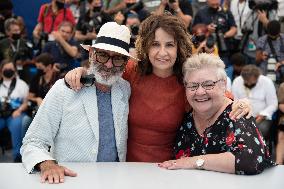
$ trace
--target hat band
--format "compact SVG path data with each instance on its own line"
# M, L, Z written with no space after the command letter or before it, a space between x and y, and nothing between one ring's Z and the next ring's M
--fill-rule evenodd
M123 48L124 49L128 52L129 52L129 44L121 40L114 38L101 36L99 37L95 40L95 44L102 43L103 43L107 44L112 45Z

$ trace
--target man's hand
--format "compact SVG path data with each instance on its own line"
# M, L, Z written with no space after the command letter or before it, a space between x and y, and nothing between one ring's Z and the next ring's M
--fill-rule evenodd
M264 51L263 51L261 55L261 57L262 61L266 61L268 58L268 53Z
M59 31L54 31L51 33L54 38L54 40L60 42L61 40L65 40L64 39L60 33Z
M168 4L170 8L177 12L178 11L180 10L179 3L179 1L178 0L174 0L176 1L172 3L169 2Z
M21 115L22 112L19 108L17 109L12 113L12 117L15 118Z
M267 25L269 21L267 17L267 13L264 11L259 10L257 11L258 15L258 18L261 23L265 26Z
M56 183L54 184L63 183L64 181L64 176L67 176L76 177L77 175L78 174L69 169L63 166L61 166L57 164L53 161L52 160L49 160L42 162L39 166L41 173L41 182L44 183L47 179L50 185L51 184Z

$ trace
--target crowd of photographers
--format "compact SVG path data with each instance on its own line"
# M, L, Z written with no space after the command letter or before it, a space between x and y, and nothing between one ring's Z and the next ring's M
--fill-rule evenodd
M140 23L151 14L159 14L167 11L179 17L187 27L192 36L192 53L213 53L220 56L226 65L228 80L233 82L235 88L234 79L242 77L244 86L249 83L254 87L247 87L247 96L243 96L250 99L257 98L250 103L258 108L260 101L275 97L277 102L276 92L279 86L283 91L284 85L280 85L284 80L284 36L283 32L284 14L284 0L53 0L41 6L38 15L38 21L33 31L32 39L27 38L27 33L24 21L21 17L13 14L13 3L9 0L0 1L0 59L1 63L0 68L0 94L1 98L0 109L0 130L7 127L11 134L14 160L20 162L19 148L22 139L37 109L47 92L57 79L63 77L66 72L80 65L88 59L88 54L80 47L80 43L91 45L96 39L97 32L103 24L110 21L115 21L120 24L124 24L129 27L132 35L131 40L131 53L135 56L134 46ZM255 74L256 80L248 79L242 75L242 68L248 65L254 65L260 69L263 74L271 80L273 84L272 91L255 97L254 94L266 89L258 88L259 75ZM263 115L263 120L269 119L271 121L276 120L276 111L281 118L281 107L278 111L274 101L264 103L262 109L274 107L269 115ZM279 132L279 140L277 150L280 154L278 163L284 160L284 125ZM259 117L260 113L256 108L254 116ZM280 105L284 104L282 97L278 97ZM24 90L17 90L19 82ZM3 142L0 137L0 144L3 149ZM254 72L254 68L250 68L248 72Z

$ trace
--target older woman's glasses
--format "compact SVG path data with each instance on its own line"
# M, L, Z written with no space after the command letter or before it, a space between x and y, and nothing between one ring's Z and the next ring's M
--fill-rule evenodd
M195 82L191 82L185 83L185 87L190 90L192 91L196 91L199 87L200 85L203 89L208 90L210 90L214 88L217 82L218 83L220 81L224 81L221 79L216 81L208 80L207 80L203 82L199 83Z
M119 67L124 66L127 62L129 58L126 56L121 55L117 55L111 56L105 52L95 52L96 57L96 61L103 64L107 63L110 58L112 59L112 63L114 67Z

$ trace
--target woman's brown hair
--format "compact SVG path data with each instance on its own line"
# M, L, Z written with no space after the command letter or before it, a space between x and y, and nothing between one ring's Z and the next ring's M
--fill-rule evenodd
M151 45L155 38L155 31L160 28L167 32L169 34L173 36L177 45L177 58L173 68L174 75L178 78L178 81L182 83L183 76L182 72L182 68L183 64L187 58L191 56L191 38L184 23L177 17L169 13L165 13L160 15L152 15L145 20L141 23L140 27L135 46L137 53L137 57L140 61L138 63L138 71L142 76L151 74L153 70L152 65L149 59L148 54Z

